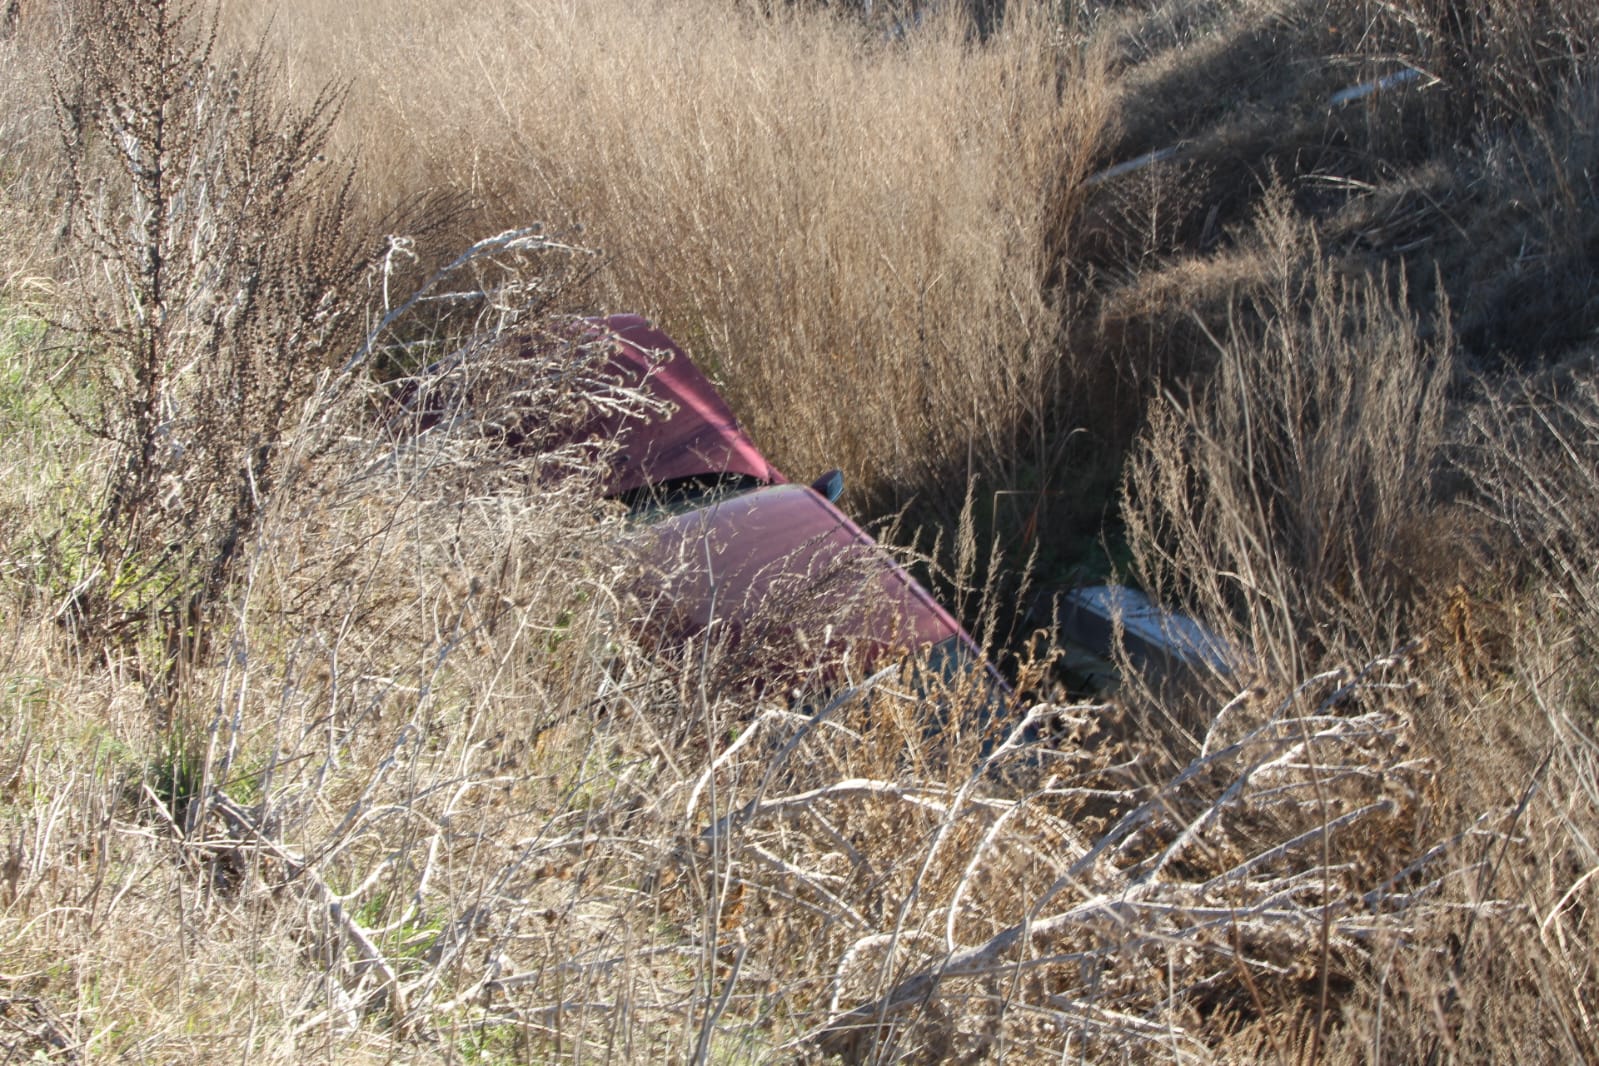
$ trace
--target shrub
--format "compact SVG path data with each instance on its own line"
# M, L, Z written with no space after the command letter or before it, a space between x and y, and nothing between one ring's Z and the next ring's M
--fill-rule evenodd
M71 414L108 445L100 513L90 548L97 565L72 589L76 618L91 629L112 630L157 619L184 640L198 613L221 590L282 475L282 446L319 377L362 336L362 281L376 254L369 237L351 231L350 173L323 156L341 99L331 88L297 111L280 105L264 53L234 63L218 58L215 32L186 0L131 4L86 0L70 8L79 51L54 86L68 183L66 315L61 322L73 339L68 370L87 385Z

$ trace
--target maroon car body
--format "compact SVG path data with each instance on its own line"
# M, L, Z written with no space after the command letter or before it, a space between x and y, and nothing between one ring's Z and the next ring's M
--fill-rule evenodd
M621 441L604 488L609 495L620 495L656 485L676 483L692 478L738 476L762 484L781 484L787 480L771 466L739 426L731 410L707 378L671 339L637 315L619 315L590 321L583 342L599 341L608 348L601 370L625 387L643 388L665 408L648 415L608 412L590 421L574 436Z
M895 653L917 653L943 669L982 659L979 649L956 620L879 545L813 486L790 483L755 447L712 384L668 336L635 315L586 320L584 340L605 346L604 370L627 386L640 387L661 404L657 414L606 414L582 429L587 438L619 442L605 491L629 500L645 522L641 535L649 573L639 582L646 630L667 642L683 644L705 635L783 658L790 671L824 662L836 664L846 655L864 670Z

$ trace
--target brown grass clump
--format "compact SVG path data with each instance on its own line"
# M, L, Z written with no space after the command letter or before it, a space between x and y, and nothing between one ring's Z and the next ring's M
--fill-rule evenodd
M1279 197L1265 207L1255 270L1261 281L1233 297L1225 333L1213 337L1217 366L1202 391L1168 395L1155 403L1144 439L1128 461L1124 513L1140 579L1168 600L1200 604L1210 624L1250 654L1267 677L1302 677L1334 650L1368 654L1395 641L1413 622L1397 609L1434 575L1428 555L1434 546L1415 543L1419 511L1429 507L1445 441L1444 412L1451 375L1452 338L1424 338L1404 305L1406 288L1401 278L1393 297L1372 279L1342 279L1323 262L1317 242Z

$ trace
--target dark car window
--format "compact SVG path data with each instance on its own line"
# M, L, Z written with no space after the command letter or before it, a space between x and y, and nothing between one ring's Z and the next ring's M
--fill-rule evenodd
M626 506L631 516L645 523L704 507L760 487L762 482L746 474L713 474L694 476L642 487L622 494L619 498Z

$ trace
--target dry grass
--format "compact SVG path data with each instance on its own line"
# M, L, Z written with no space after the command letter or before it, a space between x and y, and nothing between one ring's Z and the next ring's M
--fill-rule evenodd
M1594 1058L1594 617L1599 419L1587 341L1592 18L1581 5L1190 3L1081 5L1063 22L1020 4L984 42L937 18L899 39L802 4L767 16L743 4L312 4L278 7L270 93L314 100L329 73L352 79L333 147L362 149L343 222L381 246L383 209L436 194L452 211L374 262L363 329L332 339L269 428L275 469L180 672L162 626L134 614L116 637L60 625L104 509L91 489L127 458L120 430L139 420L96 376L62 376L66 277L104 301L146 214L99 197L100 256L61 241L49 92L55 9L29 4L0 56L0 1047L9 1058L309 1061L1572 1061ZM1007 714L898 667L795 703L726 683L753 660L709 645L664 655L635 641L636 537L591 487L587 452L504 452L503 434L638 398L602 393L581 358L523 343L551 308L653 311L720 378L757 437L798 476L837 463L873 502L937 494L958 581L973 583L987 490L1015 493L1035 544L1051 513L1097 529L1106 498L1050 495L1126 477L1125 523L1144 576L1248 646L1253 684L1189 697L1126 688L1113 706L1044 699L1053 649L1038 641ZM362 369L397 372L464 353L435 389L451 415L417 434ZM1445 80L1330 110L1327 93L1388 68L1395 55ZM1088 174L1172 139L1192 145L1182 158L1093 184ZM1565 318L1505 353L1528 285ZM79 352L115 361L125 318L76 321ZM1505 355L1552 370L1473 379ZM228 9L225 40L249 36L251 11ZM217 351L181 349L217 372Z
M1167 601L1201 604L1207 623L1248 654L1268 677L1303 677L1332 652L1368 656L1397 643L1416 623L1404 611L1417 587L1445 584L1454 578L1432 558L1438 544L1425 542L1426 514L1446 440L1444 417L1452 373L1453 337L1424 338L1404 303L1408 289L1401 278L1395 296L1369 278L1344 279L1328 269L1315 236L1279 195L1264 205L1257 245L1243 253L1253 260L1253 276L1228 305L1226 332L1214 336L1216 369L1202 390L1164 396L1152 405L1149 428L1128 461L1125 513L1139 579Z
M1112 39L1120 124L1114 157L1127 160L1172 145L1174 158L1103 187L1082 252L1103 276L1087 281L1108 296L1113 332L1103 340L1126 347L1126 356L1168 365L1197 343L1175 320L1192 304L1219 306L1216 291L1187 291L1188 303L1134 319L1142 329L1127 338L1126 307L1148 306L1146 292L1161 292L1167 271L1191 271L1196 260L1227 252L1247 230L1264 189L1286 181L1298 209L1318 223L1326 250L1348 268L1374 273L1405 262L1424 308L1435 277L1444 285L1466 355L1485 362L1507 356L1529 364L1581 339L1592 323L1583 254L1592 214L1579 206L1588 187L1591 54L1597 28L1585 4L1285 3L1164 4L1145 14L1132 5L1110 5L1097 30ZM1407 71L1414 80L1340 103L1339 91Z
M309 77L352 77L363 144L386 197L436 183L474 190L493 216L579 222L607 262L590 302L651 314L727 386L734 407L781 467L807 477L839 465L856 500L895 505L920 491L952 518L968 472L1005 485L1039 449L1051 405L1070 395L1071 369L1056 358L1058 315L1041 277L1078 182L1098 152L1108 117L1096 55L1062 51L1044 13L1025 5L985 49L968 48L964 27L948 19L891 45L827 14L794 10L772 19L726 3L619 4L587 1L564 5L507 2L442 13L435 5L291 5L276 12L276 26Z

